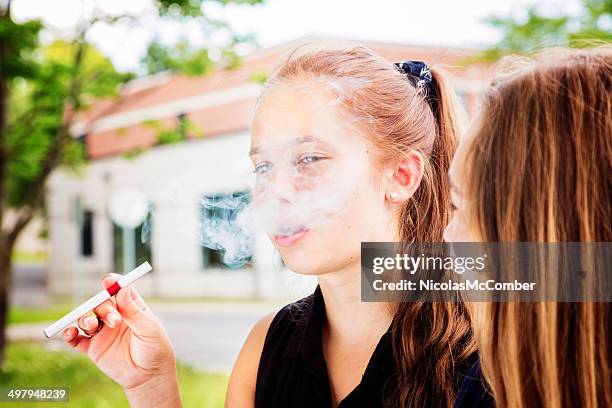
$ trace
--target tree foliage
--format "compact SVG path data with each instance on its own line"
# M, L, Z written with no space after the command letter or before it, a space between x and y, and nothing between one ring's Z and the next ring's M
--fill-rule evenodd
M143 60L143 64L147 74L152 74L164 71L170 71L181 72L190 75L200 75L208 73L212 68L214 64L210 57L208 49L194 49L184 40L172 47L164 45L157 40L151 43Z
M491 16L484 21L502 32L502 40L486 51L486 58L492 60L498 59L505 54L514 53L532 52L547 47L587 47L599 44L603 42L612 42L612 0L582 0L580 4L580 12L570 15L564 14L560 12L545 12L541 4L535 3L524 13L508 16ZM563 10L562 3L558 0L556 10ZM549 2L547 9L552 9Z
M118 90L120 85L134 76L117 72L111 61L88 42L88 31L99 22L111 25L127 20L137 25L139 16L108 15L102 10L96 10L87 21L79 21L71 36L59 38L47 45L41 44L41 32L46 29L40 21L16 22L11 18L11 0L0 0L0 363L2 363L6 341L5 330L12 269L11 252L19 234L44 205L46 181L53 170L62 165L77 166L84 161L83 146L71 129L79 113L85 110L94 99L112 97ZM183 42L171 47L153 43L143 63L152 71L172 69L190 74L205 74L213 64L206 49L196 50ZM208 33L227 25L207 19L203 11L203 2L246 4L257 4L262 0L152 0L160 19L199 21ZM12 210L16 215L9 220L5 215ZM230 36L229 45L236 44L235 37ZM181 135L185 133L188 124L184 123ZM167 135L165 141L171 142L175 139Z
M27 77L17 76L9 83L10 98L8 119L5 136L8 158L7 206L14 207L30 204L31 187L46 169L44 163L52 148L59 148L57 164L75 166L84 161L83 146L71 137L63 137L59 134L68 130L71 113L87 107L87 101L116 94L119 85L133 76L129 74L121 74L116 71L110 60L89 44L74 44L58 40L47 46L40 49L36 61L29 64ZM81 58L76 67L76 57Z

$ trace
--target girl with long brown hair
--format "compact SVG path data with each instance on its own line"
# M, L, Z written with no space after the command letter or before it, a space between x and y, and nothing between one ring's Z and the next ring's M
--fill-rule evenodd
M272 239L288 267L295 272L317 276L319 284L315 293L262 320L253 330L237 362L228 389L227 406L343 406L382 406L439 407L452 406L463 374L475 360L468 317L463 305L451 303L406 304L365 303L360 300L360 242L369 241L439 242L449 215L449 188L446 173L458 139L458 125L452 100L441 75L421 62L410 61L395 65L363 47L320 49L306 47L295 51L272 75L257 105L252 134L252 158L258 179L254 194L255 202L268 200L275 195L289 206L299 206L301 190L311 190L315 184L332 182L328 194L347 189L349 197L333 220L308 229L298 224L290 234L272 234ZM297 153L281 148L295 142L302 146ZM290 170L283 172L283 157L290 157ZM323 194L311 201L327 200ZM311 163L302 168L299 160Z
M514 69L496 80L485 96L479 119L454 158L450 173L454 214L445 234L446 241L513 242L611 242L612 235L612 49L603 48L597 50L551 51L528 63L513 64ZM474 310L473 325L480 352L482 367L498 407L591 407L612 407L612 353L610 346L612 307L610 303L586 302L486 302L472 304Z

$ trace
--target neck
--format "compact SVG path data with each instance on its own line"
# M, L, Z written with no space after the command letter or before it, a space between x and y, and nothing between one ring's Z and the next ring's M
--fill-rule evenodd
M329 335L341 339L351 339L356 342L368 339L377 340L388 328L391 323L393 315L390 305L383 302L361 302L360 275L361 266L359 261L343 269L318 276L319 284L324 298L327 318L327 328Z

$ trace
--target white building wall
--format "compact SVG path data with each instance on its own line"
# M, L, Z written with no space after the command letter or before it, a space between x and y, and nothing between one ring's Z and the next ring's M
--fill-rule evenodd
M100 289L100 277L113 269L112 223L108 215L109 199L113 191L124 188L136 189L144 194L154 206L151 245L153 272L135 284L145 296L174 297L204 296L242 298L294 299L312 291L314 279L299 276L280 267L272 245L265 236L256 237L253 267L238 270L204 269L199 234L200 199L203 194L231 193L250 189L252 175L248 159L249 137L247 131L152 148L130 159L119 156L91 161L78 176L66 170L56 170L50 178L48 193L49 239L50 251L49 288L52 293L82 297ZM94 252L92 258L84 258L79 254L80 237L75 206L76 196L80 196L84 207L94 211Z

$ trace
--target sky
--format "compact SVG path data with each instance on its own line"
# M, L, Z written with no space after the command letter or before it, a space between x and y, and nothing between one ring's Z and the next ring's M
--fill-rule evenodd
M535 0L351 0L267 0L265 4L256 6L240 5L223 6L212 2L204 6L207 15L227 22L237 34L254 33L260 46L268 47L306 36L328 37L358 41L362 40L444 46L482 47L493 43L499 39L499 33L481 21L492 14L507 15L525 10ZM12 12L15 19L21 21L40 17L50 29L46 34L47 38L71 33L81 15L88 15L95 5L110 13L136 13L140 18L138 23L122 24L118 26L98 25L91 30L89 38L104 53L109 56L119 71L136 71L150 41L157 36L162 42L171 43L184 36L191 44L212 47L223 42L225 37L221 34L204 36L199 26L168 24L161 24L151 6L151 0L13 0ZM556 12L560 4L571 12L577 8L577 1L539 0L539 5Z

